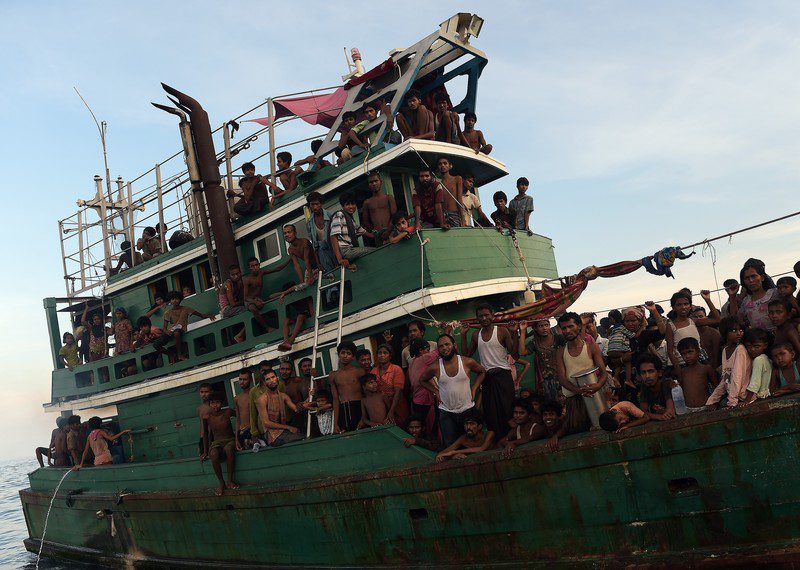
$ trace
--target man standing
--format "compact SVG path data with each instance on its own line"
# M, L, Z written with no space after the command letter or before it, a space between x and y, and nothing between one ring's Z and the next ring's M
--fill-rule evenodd
M306 198L308 206L311 211L311 215L307 222L307 231L315 253L321 268L325 272L332 271L337 265L336 258L331 248L328 236L331 220L331 214L323 208L323 200L321 195L317 192L311 192Z
M459 227L461 224L461 213L463 193L463 181L461 177L451 175L452 164L447 157L441 157L437 162L437 166L440 176L442 184L445 188L443 196L443 214L448 225L452 227Z
M514 383L509 362L509 354L514 362L518 357L518 339L506 328L495 326L493 322L494 309L489 305L484 303L477 308L476 315L480 328L473 336L469 346L464 349L464 355L471 356L477 351L481 363L486 370L486 377L482 387L483 400L482 405L488 429L494 432L498 439L504 438L510 428L508 423L512 416L515 394ZM467 330L462 335L462 346L467 344Z
M328 376L333 397L334 429L336 433L356 430L362 416L361 402L362 398L362 391L359 379L365 372L358 366L354 366L353 361L357 349L354 343L350 341L343 341L336 347L340 366Z
M298 287L304 283L308 284L313 278L314 272L319 266L319 264L311 241L305 238L298 238L295 224L288 224L283 227L284 239L288 245L287 251L294 266L298 279ZM303 262L304 268L301 268L300 261Z
M426 168L419 170L419 184L414 190L412 194L412 203L414 209L417 229L439 227L446 230L451 229L444 217L443 203L444 201L444 189L440 182L434 180L431 171Z
M450 334L442 334L437 341L439 359L425 370L419 380L420 385L433 393L439 402L440 415L439 421L444 447L451 446L463 433L463 425L468 414L473 411L476 394L484 381L487 373L484 367L471 358L459 356L456 351L455 341ZM470 382L470 372L477 375L474 382ZM438 386L432 383L433 378L438 378Z
M254 439L250 427L250 394L252 386L252 373L247 367L240 370L238 378L239 384L242 391L234 397L234 403L236 415L236 450L251 449Z
M373 196L364 201L362 208L362 214L361 218L362 224L367 230L375 234L375 245L379 247L387 242L389 233L392 228L391 218L397 211L396 199L383 193L381 174L373 170L368 177L368 186Z
M556 357L557 375L566 399L566 413L564 422L567 433L576 433L589 430L590 425L599 426L599 416L608 409L605 400L599 392L605 384L607 377L604 361L598 345L586 342L583 337L581 317L573 312L567 312L557 319L567 344L559 348ZM589 373L595 367L597 371Z

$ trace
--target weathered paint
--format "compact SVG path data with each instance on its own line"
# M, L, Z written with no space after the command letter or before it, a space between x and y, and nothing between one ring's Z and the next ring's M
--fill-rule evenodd
M102 557L117 564L244 564L258 566L509 565L614 566L726 565L735 561L791 563L798 552L800 525L797 458L800 397L767 400L744 409L689 416L667 423L653 423L618 435L598 432L563 440L560 453L548 453L540 442L521 447L512 460L500 460L495 450L465 461L435 464L430 453L402 448L399 428L382 428L295 444L264 453L237 455L237 473L246 486L219 499L209 492L214 480L209 466L190 459L84 470L67 478L54 504L47 535L58 555ZM32 488L21 493L32 540L38 538L52 490L63 470L39 469L30 475Z

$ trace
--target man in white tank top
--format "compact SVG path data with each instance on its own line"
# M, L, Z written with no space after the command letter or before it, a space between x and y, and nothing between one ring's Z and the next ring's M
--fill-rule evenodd
M515 393L509 354L515 361L518 357L518 338L507 328L493 325L494 309L488 305L480 305L476 311L476 316L481 328L474 334L468 347L466 347L466 330L462 338L463 353L467 356L472 356L477 350L481 364L486 370L486 377L481 389L483 414L486 422L487 428L495 433L497 439L502 439L510 429L509 421L512 416Z
M420 379L420 385L434 393L439 403L439 422L444 448L452 445L464 432L464 421L467 415L474 407L475 396L485 377L485 368L471 358L457 355L454 339L448 334L444 334L439 337L437 344L440 358L424 371ZM474 382L470 382L470 372L477 375ZM438 378L438 386L432 383L433 378Z
M607 380L605 365L599 346L594 343L588 343L584 340L582 319L575 312L567 312L559 318L558 323L567 342L566 346L558 349L556 358L557 374L563 393L567 398L564 424L570 434L588 430L590 425L599 427L599 416L608 409L605 399L600 391ZM576 379L575 375L595 367L599 368L597 372L582 376Z

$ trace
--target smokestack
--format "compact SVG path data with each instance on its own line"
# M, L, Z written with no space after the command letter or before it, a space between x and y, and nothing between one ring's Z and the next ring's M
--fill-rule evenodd
M172 101L189 114L197 161L199 168L202 185L211 223L211 228L214 238L220 277L223 281L229 277L229 265L239 265L225 194L221 185L221 177L214 147L211 128L208 115L199 102L187 95L163 83L164 90L176 99Z

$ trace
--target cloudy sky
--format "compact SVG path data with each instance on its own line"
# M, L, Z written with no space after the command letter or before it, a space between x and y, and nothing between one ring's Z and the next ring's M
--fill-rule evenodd
M344 71L342 47L359 47L369 68L385 58L389 49L412 44L458 10L476 12L487 20L477 45L491 58L482 78L478 101L479 125L512 175L482 190L485 204L496 189L513 192L513 179L529 176L536 205L533 228L554 240L560 273L571 274L587 265L639 258L668 245L686 244L798 210L800 131L800 8L793 2L421 2L383 3L374 1L341 3L199 2L139 2L121 5L105 2L0 2L0 125L4 222L0 227L0 254L6 277L0 286L7 308L0 338L5 428L16 436L0 442L0 458L19 457L46 443L53 418L42 415L40 404L49 399L50 360L41 299L64 294L56 221L74 212L76 199L92 196L92 176L103 169L96 129L73 89L76 85L108 127L111 177L132 178L179 149L174 121L149 106L149 101L164 99L158 82L165 81L200 98L216 125L273 95L336 84ZM610 308L647 299L665 299L680 286L715 288L711 256L708 251L678 265L675 281L639 273L614 281L595 282L575 307L581 310ZM795 219L715 244L718 280L734 275L747 257L761 257L772 274L787 271L798 258L799 222Z

